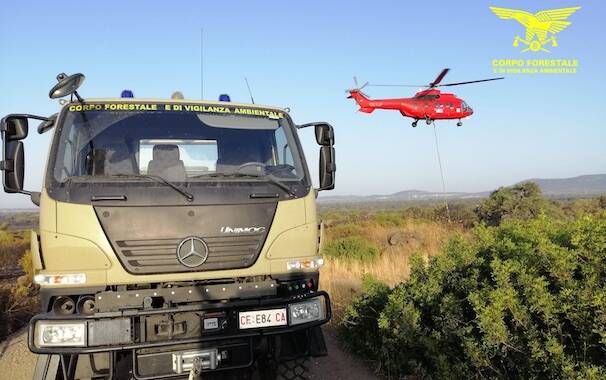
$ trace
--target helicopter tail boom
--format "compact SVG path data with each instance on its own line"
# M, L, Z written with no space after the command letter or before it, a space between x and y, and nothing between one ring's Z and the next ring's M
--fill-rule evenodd
M373 112L375 109L374 107L370 106L369 101L370 103L370 99L365 96L361 91L357 90L351 90L348 98L353 98L360 107L359 110L360 112L369 113Z

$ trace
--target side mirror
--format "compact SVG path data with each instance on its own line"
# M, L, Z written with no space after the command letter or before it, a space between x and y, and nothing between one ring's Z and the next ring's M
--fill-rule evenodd
M315 135L317 144L323 146L331 146L335 144L334 136L334 132L333 128L329 123L323 122L315 122L311 123L307 123L296 127L300 129L314 126L315 131Z
M326 123L315 124L315 134L318 145L325 146L330 146L334 145L334 132L333 128L330 124Z
M317 143L321 146L320 150L319 167L319 182L320 186L317 191L334 189L335 185L335 177L336 167L334 143L335 143L334 130L330 124L325 122L314 122L297 126L298 129L306 128L313 126L315 130L315 135Z
M12 114L5 117L0 120L0 132L2 140L2 161L0 161L0 168L3 172L2 178L4 191L8 193L20 193L30 195L35 204L39 205L39 193L26 191L23 189L24 183L24 144L20 141L26 138L28 134L28 119L43 120L45 123L50 121L49 118L35 115L25 114Z
M317 190L330 190L334 189L335 185L335 174L336 170L335 155L335 149L331 146L322 146L320 150L319 167L319 177L320 188Z
M37 130L39 134L42 134L46 132L54 127L58 116L58 113L54 113L56 114L51 115L48 119L41 122L38 126Z
M2 169L4 173L3 180L4 191L8 193L19 193L23 192L24 174L24 144L20 141L11 141L9 142L5 142L5 148L4 159L2 162Z
M27 137L28 133L28 120L27 116L23 115L9 115L2 119L0 123L0 130L2 133L2 138L5 142L16 141L21 140Z

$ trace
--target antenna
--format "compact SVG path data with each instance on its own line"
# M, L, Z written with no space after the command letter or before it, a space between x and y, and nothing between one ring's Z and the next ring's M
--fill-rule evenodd
M252 104L256 104L255 103L250 86L249 87L249 83L246 77L244 79L250 96Z
M203 93L204 75L204 71L203 60L204 56L203 49L204 49L203 38L204 35L203 28L200 28L200 99L202 100L204 97Z

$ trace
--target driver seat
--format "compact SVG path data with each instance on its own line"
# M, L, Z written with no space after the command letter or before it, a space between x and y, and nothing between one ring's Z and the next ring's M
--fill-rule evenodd
M104 161L102 166L104 170L104 175L129 175L138 174L139 171L133 154L132 156L127 145L123 143L114 143L106 146L103 157Z
M187 176L184 164L182 160L180 160L179 149L177 145L164 144L162 145L156 145L153 147L152 160L149 161L147 171L148 175L153 175L161 177L169 181L184 182Z

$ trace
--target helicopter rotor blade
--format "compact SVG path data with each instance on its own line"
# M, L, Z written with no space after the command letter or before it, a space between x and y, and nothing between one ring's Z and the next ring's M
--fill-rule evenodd
M435 86L433 87L442 87L455 86L467 84L483 82L498 80L501 80L505 78L503 77L498 77L496 78L492 78L480 80L468 81L463 82L451 83L443 84Z
M358 88L360 90L364 88L369 85L369 84L368 80L367 82L362 85L362 86Z
M450 70L449 68L444 68L446 69L443 69L433 82L432 81L429 85L430 88L436 87L442 80L447 74Z
M429 87L426 85L418 85L400 84L368 84L368 86L377 87L413 87L417 88L422 87Z
M360 87L358 85L358 81L356 76L353 76L354 83L356 88Z

